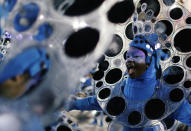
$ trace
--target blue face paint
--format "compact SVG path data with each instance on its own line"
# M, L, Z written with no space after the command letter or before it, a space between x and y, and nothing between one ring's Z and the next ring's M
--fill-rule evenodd
M132 47L130 47L126 55L126 59L127 57L126 61L133 61L137 63L145 63L145 55L143 51L139 49Z

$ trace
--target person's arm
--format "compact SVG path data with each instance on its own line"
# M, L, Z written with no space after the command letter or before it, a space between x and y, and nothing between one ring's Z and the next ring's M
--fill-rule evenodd
M187 101L189 100L185 100L182 104L171 116L173 118L184 123L185 124L189 126L191 126L191 104Z
M88 97L81 99L80 99L70 102L68 109L65 111L78 110L84 111L87 110L85 111L96 110L102 110L102 109L99 105L97 101L96 96L90 96L92 97Z

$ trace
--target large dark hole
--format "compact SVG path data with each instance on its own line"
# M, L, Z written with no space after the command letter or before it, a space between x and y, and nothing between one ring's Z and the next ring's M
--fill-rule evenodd
M93 76L94 81L95 80L99 80L103 78L104 74L104 72L100 70L96 71L96 72L92 74Z
M66 2L67 1L65 0L54 0L54 4L53 2L55 9L62 8L62 10L65 10L65 13L63 14L70 16L76 16L83 15L89 13L97 8L102 4L104 0L75 0L74 3L70 4L72 3ZM62 7L59 6L63 5L62 6ZM62 3L64 3L65 1L65 4Z
M170 17L175 20L176 20L180 19L183 15L183 12L181 8L175 8L171 10L170 13Z
M73 57L80 57L85 55L89 53L94 50L99 40L99 32L95 29L89 28L86 28L82 29L70 35L70 36L66 42L65 44L65 48L64 48L67 55Z
M161 60L164 61L168 59L171 55L171 53L169 49L162 49L162 51L164 54L165 55L161 56Z
M111 90L109 88L105 88L101 90L100 91L98 95L99 98L101 99L105 99L109 97L111 93Z
M168 36L171 35L172 31L173 31L173 27L171 22L167 20L161 20L156 23L160 23L161 23L165 25L166 29L164 33ZM156 25L157 25L158 24L156 24Z
M98 87L98 88L102 86L104 84L102 83L104 82L100 81L96 83L96 87Z
M150 119L159 119L161 116L162 118L162 116L165 112L165 104L162 100L158 99L152 99L148 101L145 106L145 112L146 116Z
M133 13L135 9L135 8L134 4L132 0L125 0L121 2L117 2L109 11L107 15L108 15L109 22L110 20L113 23L123 23L127 21L128 19L129 18L130 18Z
M167 130L169 129L174 125L175 119L171 118L165 118L163 121L165 125Z
M189 80L188 80L184 82L184 87L186 88L190 88L191 86L191 81Z
M132 28L132 23L131 23L127 25L125 32L127 38L131 40L133 40L134 36Z
M71 131L73 130L68 127L69 126L61 125L60 125L57 129L57 131Z
M112 97L114 98L110 99L107 105L106 109L109 114L113 116L115 116L119 115L124 111L126 106L125 101L122 97Z
M109 62L107 61L101 61L99 64L98 68L103 71L107 70L109 66Z
M191 56L187 58L186 62L186 66L190 68L191 68Z
M191 29L184 29L182 30L176 34L175 38L174 39L174 45L177 50L184 53L189 52L191 51L191 46L188 46L190 39L191 33Z
M170 5L174 4L175 0L163 0L163 3L167 6L172 6Z
M182 90L178 88L173 89L172 91L170 91L169 95L169 99L174 102L178 102L182 100L184 96L184 94Z
M178 63L180 61L180 57L178 56L173 56L172 59L173 64L174 63Z
M149 9L150 9L154 11L154 16L157 17L160 11L160 2L159 4L158 0L141 0L139 3L139 5L143 5L141 4L146 3L147 5L146 13ZM138 6L137 11L139 14L141 11L141 6Z
M182 80L184 76L184 72L182 68L178 66L172 66L168 67L168 68L164 70L163 74L163 78L166 83L170 84L174 84L178 83Z
M130 113L128 117L128 122L132 125L136 125L140 123L141 119L141 114L139 112L135 111L134 111Z
M188 24L191 24L191 17L188 17L186 20L187 25Z
M105 119L106 122L108 123L112 121L112 119L111 118L107 116Z
M120 69L116 68L111 70L106 74L105 78L106 82L110 84L113 84L117 82L121 79L122 75L122 71Z
M108 57L113 57L119 54L121 51L123 47L123 43L122 38L118 35L114 35L113 38L112 42L109 46L109 47L105 53Z

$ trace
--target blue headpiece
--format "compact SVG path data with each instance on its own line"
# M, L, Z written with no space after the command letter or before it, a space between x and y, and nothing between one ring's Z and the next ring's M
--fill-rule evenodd
M39 73L43 70L47 70L48 69L50 65L50 61L48 57L47 58L47 53L44 48L36 48L35 47L28 49L23 51L23 52L19 54L8 62L5 67L0 73L0 83L2 83L9 79L14 77L18 75L20 75L26 72L28 72L31 78L32 77L33 77Z
M132 29L135 37L134 38L132 42L130 44L131 47L135 47L144 51L146 56L146 63L149 64L151 63L151 57L153 62L154 61L156 69L159 69L159 64L162 53L161 52L161 45L159 41L159 36L160 38L161 34L164 34L165 28L163 25L159 25L158 29L154 31L152 31L154 24L152 24L151 20L152 20L154 16L154 12L153 11L149 9L146 12L147 4L145 3L144 2L141 6L141 11L138 15L137 13L134 14L133 23ZM148 24L149 23L151 24ZM148 28L149 27L151 28Z
M135 47L144 51L146 56L146 64L150 64L151 62L151 57L153 61L154 59L155 61L155 66L158 70L159 68L159 64L160 60L161 44L159 43L157 34L153 33L154 34L143 34L135 36L135 37L131 43L130 44L131 47Z

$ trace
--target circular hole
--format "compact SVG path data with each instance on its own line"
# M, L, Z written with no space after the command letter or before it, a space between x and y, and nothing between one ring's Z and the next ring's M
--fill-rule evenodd
M127 51L125 51L123 56L126 61L126 57Z
M188 24L191 24L191 17L188 17L186 20L187 25Z
M73 121L69 119L67 120L68 124L72 124L73 122Z
M159 119L161 116L162 118L162 116L165 112L165 104L162 100L158 99L152 99L148 101L145 106L145 112L146 116L150 119Z
M184 29L182 30L176 34L176 36L174 38L174 45L177 50L184 53L189 52L191 51L191 47L189 46L188 45L188 41L190 41L190 39L191 29Z
M116 61L115 59L113 63L115 64L115 66L119 67L121 64L122 63L120 59L116 59Z
M109 11L107 15L108 18L110 22L115 23L122 23L126 22L128 18L130 18L133 13L135 9L135 7L133 1L129 1L125 0L126 1L118 2L109 10Z
M126 28L125 32L126 36L128 39L133 40L134 36L132 28L132 23L128 24L128 26Z
M174 63L178 63L180 61L180 57L178 56L173 56L172 59L173 64Z
M125 100L121 97L112 97L114 98L110 99L107 105L106 109L109 114L113 116L116 116L122 113L125 109L126 103L125 105Z
M171 22L167 20L161 20L156 23L160 23L161 23L165 25L166 29L165 27L165 32L164 32L167 36L171 35L171 34L173 31L173 26ZM157 25L158 24L156 24L156 25Z
M143 5L141 4L145 3L147 4L147 8L145 12L147 12L149 9L154 11L154 16L157 17L160 11L160 4L158 0L142 0L138 3L140 4L138 5ZM137 12L140 13L141 11L141 7L140 6L137 8Z
M105 119L106 122L109 123L113 120L111 118L107 116Z
M190 88L191 86L191 81L189 80L184 82L184 87L186 88Z
M173 20L177 20L181 18L183 16L183 12L181 8L175 8L170 11L170 16Z
M163 0L163 3L167 6L172 6L170 5L174 4L175 0Z
M135 111L134 111L130 113L128 117L128 122L132 125L136 125L140 123L141 121L141 114L139 112Z
M169 43L165 43L165 45L168 49L169 48L171 47L171 43L167 42Z
M172 91L170 91L169 95L169 99L174 102L178 102L182 100L184 96L184 94L182 90L178 88L173 89Z
M96 29L88 28L89 27L82 29L70 35L70 36L66 42L65 44L65 48L64 48L67 55L71 57L80 57L85 55L89 53L94 50L99 40L99 33Z
M175 123L175 119L171 118L165 118L163 121L167 130L171 128L174 124Z
M101 99L105 99L109 97L111 93L111 90L108 88L103 88L105 89L101 89L99 92L98 97Z
M91 12L99 7L104 1L105 0L94 0L88 1L90 0L77 0L73 1L61 0L54 0L53 3L55 9L58 10L58 9L66 15L71 16L77 16L86 14Z
M116 68L111 70L106 74L105 78L106 82L110 84L113 84L117 82L121 79L122 75L122 71L120 69Z
M96 83L96 87L98 87L98 88L102 86L104 84L102 83L104 82L100 81Z
M57 129L57 131L72 131L69 127L64 125L60 125Z
M169 66L168 68L164 70L163 74L163 78L166 83L170 84L174 84L178 83L182 80L184 76L184 72L182 68L178 66Z
M104 72L100 70L97 71L92 74L93 76L94 81L95 80L99 80L103 78L104 74Z
M109 62L107 61L102 61L101 63L100 61L98 68L103 71L106 71L107 70L109 66Z
M191 56L187 58L186 62L186 66L190 68L191 68Z
M168 59L171 55L171 53L169 49L162 49L162 51L164 54L164 56L161 56L161 60L164 61Z
M150 32L151 30L151 25L147 24L145 26L145 30L144 28L145 32Z
M111 57L113 57L119 54L121 51L123 47L123 43L122 38L118 35L114 35L112 42L106 52L105 51L106 56Z

